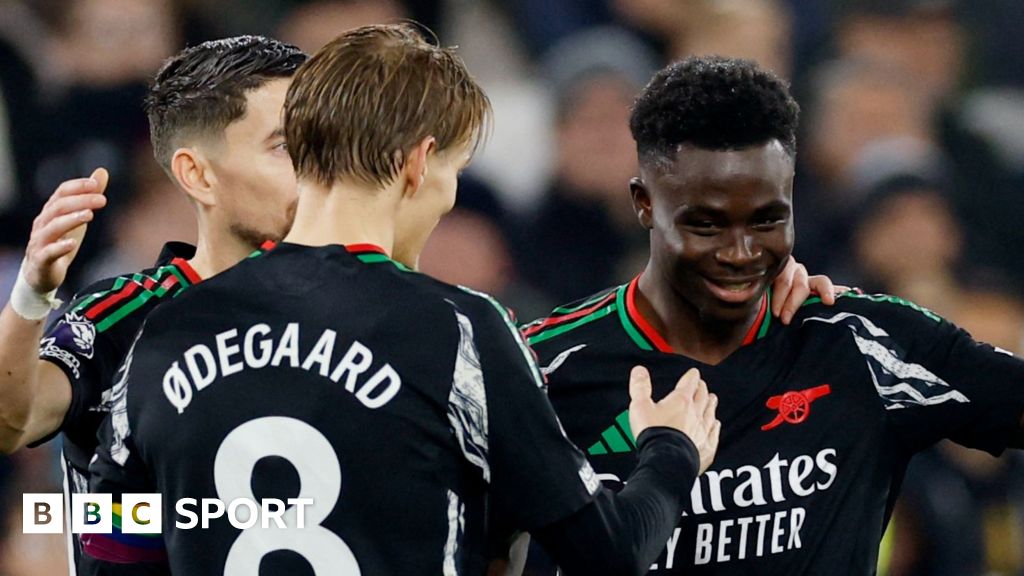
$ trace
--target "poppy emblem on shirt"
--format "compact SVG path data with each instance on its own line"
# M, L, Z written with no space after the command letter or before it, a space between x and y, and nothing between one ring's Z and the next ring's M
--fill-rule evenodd
M766 406L770 409L779 411L776 417L770 422L761 427L761 431L767 431L777 427L785 422L795 425L805 422L810 413L811 403L820 398L831 393L830 385L824 384L820 386L800 391L790 391L780 395L770 397L766 402Z

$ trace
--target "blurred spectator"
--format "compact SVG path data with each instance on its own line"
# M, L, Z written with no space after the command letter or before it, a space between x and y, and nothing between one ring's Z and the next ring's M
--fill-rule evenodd
M849 210L861 202L863 193L869 189L860 180L876 178L875 171L884 169L885 174L899 173L902 165L927 165L929 173L938 169L933 167L941 164L941 154L936 147L932 124L934 107L918 84L892 69L868 62L836 60L817 73L812 102L804 107L802 122L805 133L798 158L794 195L798 243L795 252L813 271L834 272L830 267L848 261L846 248L850 231Z
M670 54L674 60L689 55L703 55L714 54L731 57L751 59L783 78L790 78L793 53L790 16L785 6L776 0L720 0L711 3L704 12L701 21L693 29L683 51Z
M628 128L629 109L635 95L650 76L658 63L640 43L623 31L596 30L567 39L550 53L543 64L557 95L557 171L520 244L522 268L526 278L562 302L581 297L637 274L644 264L646 234L638 224L630 202L628 180L637 173L635 144Z
M459 202L450 214L445 216L431 235L420 258L420 270L443 281L482 291L494 296L503 304L513 310L519 320L528 320L547 313L554 302L533 287L526 284L518 277L507 238L497 220L492 215L475 207L469 207L463 202Z
M78 0L68 3L57 39L54 56L61 65L68 84L101 89L148 81L164 59L174 52L180 42L180 33L176 14L171 0Z
M130 166L136 147L148 141L148 123L142 107L148 81L164 59L176 50L180 43L179 23L171 0L65 0L52 3L65 8L51 20L55 37L53 57L64 85L43 108L45 123L34 137L43 151L32 179L33 197L26 210L34 216L60 183L68 179L88 176L97 165L107 167L112 177L106 192L113 205L125 203L131 194ZM99 218L91 228L78 257L80 264L94 258L103 245L107 244L109 219ZM82 265L72 267L69 287L79 287Z
M902 176L881 184L864 201L853 234L853 251L861 273L855 283L871 292L884 292L899 295L948 317L956 313L961 291L956 274L962 248L962 235L960 226L940 190L932 183L915 176Z
M34 54L25 47L27 43L15 30L27 30L40 25L23 5L9 0L0 0L0 9L4 14L0 28L0 245L19 246L27 237L32 216L27 208L31 179L41 151L35 140L40 117L37 87L37 74L30 60Z
M846 0L846 6L840 19L837 32L837 43L841 57L880 64L894 69L920 83L934 95L941 96L952 93L959 82L964 62L964 34L957 17L953 0Z
M101 279L152 266L159 255L163 244L169 241L180 241L196 244L197 224L194 208L184 193L176 187L153 159L151 150L147 145L139 148L133 160L131 173L134 175L130 184L133 194L120 205L113 205L98 214L97 220L103 219L107 221L112 241L111 246L96 259L91 262L83 274L83 285Z
M652 35L663 44L666 57L671 60L686 56L691 33L704 21L708 11L712 8L713 0L610 0L618 15L630 24Z
M346 30L372 24L392 23L409 17L399 0L320 0L298 6L285 16L278 29L277 39L293 44L310 54L316 51Z

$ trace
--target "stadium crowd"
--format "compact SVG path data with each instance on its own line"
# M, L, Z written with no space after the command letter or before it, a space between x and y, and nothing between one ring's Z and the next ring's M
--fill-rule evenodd
M827 273L838 283L898 295L934 310L982 340L1012 352L1024 352L1024 253L1017 249L1024 212L1024 98L1024 5L1015 0L225 0L0 0L0 292L11 292L34 216L62 180L87 176L98 165L110 170L109 205L93 222L61 297L97 279L149 266L167 240L195 241L193 209L153 160L142 103L147 84L163 60L187 45L236 34L265 34L313 52L343 30L366 24L412 19L434 30L443 44L456 46L495 104L494 134L461 180L457 205L434 232L420 261L422 272L495 295L526 321L546 313L552 306L630 279L645 264L647 239L630 206L627 183L637 170L635 146L626 124L632 99L663 64L694 53L752 58L790 81L802 109L795 189L798 258L814 273ZM882 553L880 575L1024 575L1024 456L1010 452L999 459L944 443L919 457L911 467ZM21 534L21 495L26 492L59 492L62 480L56 442L0 459L0 576L65 574L64 539Z

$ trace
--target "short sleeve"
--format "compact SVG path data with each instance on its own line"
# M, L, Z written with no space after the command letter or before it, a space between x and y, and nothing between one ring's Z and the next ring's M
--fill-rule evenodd
M491 301L495 306L482 306L482 312L471 315L456 308L455 316L459 326L460 338L452 389L449 399L449 417L467 459L480 468L489 484L492 498L518 529L529 529L547 525L570 515L592 500L600 484L585 457L567 438L544 391L542 378L532 353L501 307Z
M898 439L913 452L944 439L950 439L965 446L998 454L1021 438L1021 420L1024 413L1024 362L1007 352L976 341L964 330L928 311L893 297L860 297L862 310L855 314L846 313L855 342L866 361L872 381Z
M99 410L103 400L104 383L112 381L121 359L121 351L109 336L99 331L86 311L104 292L110 281L92 286L77 296L47 328L39 346L39 357L57 366L67 376L72 392L71 403L59 429L33 445L39 445L51 439L60 431L70 429L90 418Z

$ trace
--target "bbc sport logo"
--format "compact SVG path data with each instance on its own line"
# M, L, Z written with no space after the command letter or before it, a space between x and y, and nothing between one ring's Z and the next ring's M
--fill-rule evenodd
M289 528L304 529L307 508L313 504L312 498L290 498L286 500L267 498L259 501L245 498L236 499L226 504L220 499L206 498L202 499L184 498L177 501L175 507L175 529L209 529L210 521L226 517L232 527L242 530L250 529L258 523L267 530L272 524L281 529ZM161 494L123 494L120 503L114 503L112 494L72 494L70 510L71 532L77 534L111 534L116 523L120 532L127 534L161 534L163 530L163 500ZM23 498L23 532L27 534L61 534L65 527L65 495L58 493L24 493ZM293 506L295 511L286 523L285 514Z

